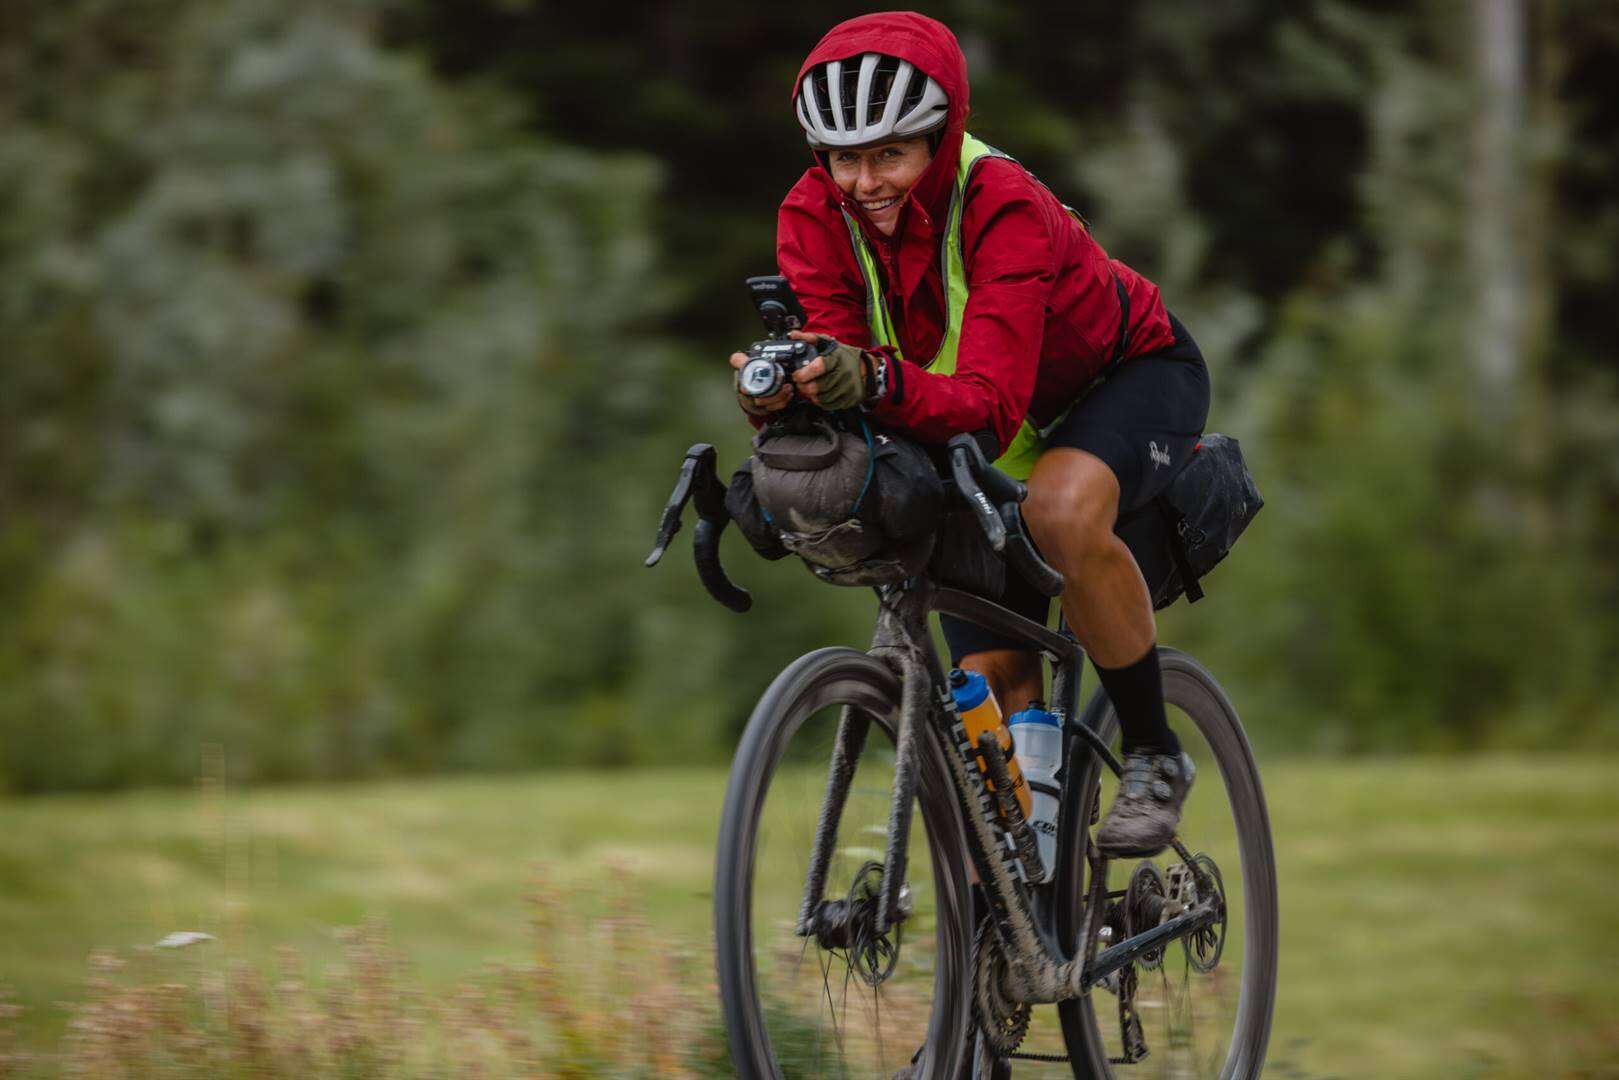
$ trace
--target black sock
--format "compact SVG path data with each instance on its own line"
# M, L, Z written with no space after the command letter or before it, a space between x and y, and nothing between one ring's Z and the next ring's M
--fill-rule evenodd
M1177 738L1167 725L1160 668L1155 645L1139 660L1123 668L1107 669L1093 663L1103 686L1118 713L1121 729L1121 740L1124 752L1144 750L1160 753L1179 753L1180 746Z

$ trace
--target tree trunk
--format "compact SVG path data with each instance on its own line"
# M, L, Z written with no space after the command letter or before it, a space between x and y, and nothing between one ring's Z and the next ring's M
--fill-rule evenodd
M1473 169L1469 184L1468 251L1477 302L1473 353L1480 380L1481 404L1490 420L1504 423L1513 419L1515 399L1524 388L1528 301L1522 237L1523 205L1522 149L1524 129L1527 32L1523 0L1476 0L1474 7L1474 64L1479 107L1473 130Z

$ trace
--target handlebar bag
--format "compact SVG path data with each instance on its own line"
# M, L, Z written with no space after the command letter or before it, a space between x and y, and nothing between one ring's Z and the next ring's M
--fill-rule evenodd
M873 432L862 416L802 411L767 425L755 438L751 482L764 518L778 532L782 546L802 557L819 577L839 584L866 585L893 583L916 572L926 561L942 509L943 485L926 454L911 441Z
M944 484L936 467L922 446L910 439L879 432L874 434L873 450L875 463L872 486L860 510L862 519L876 526L888 541L904 547L935 536L942 519L945 499Z
M1198 581L1223 560L1265 503L1244 460L1238 440L1222 434L1207 434L1202 437L1190 459L1161 495L1147 505L1121 517L1115 530L1132 550L1152 594L1155 609L1166 607L1183 593L1194 603L1205 595Z
M750 457L739 466L732 476L726 490L724 502L727 511L756 553L773 562L785 557L791 552L783 545L780 533L765 515L754 490L753 475L754 460Z

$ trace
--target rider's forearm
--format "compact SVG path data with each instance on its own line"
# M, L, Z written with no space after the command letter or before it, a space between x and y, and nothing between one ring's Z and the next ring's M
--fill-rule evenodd
M992 431L1003 450L1014 437L1026 411L1028 398L1032 388L1032 377L998 382L982 370L961 370L950 376L936 374L904 361L891 361L888 395L868 405L868 411L878 421L928 442L942 443L962 432Z
M899 387L871 409L880 420L928 441L940 443L961 432L992 431L1003 450L1011 443L1023 421L1033 394L1043 338L1045 282L1035 274L1026 279L975 283L964 314L955 372L947 376L905 363L899 364Z

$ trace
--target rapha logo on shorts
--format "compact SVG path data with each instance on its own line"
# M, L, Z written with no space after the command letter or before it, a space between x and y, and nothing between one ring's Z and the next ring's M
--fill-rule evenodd
M1167 445L1160 450L1155 441L1149 441L1149 455L1154 462L1156 468L1160 466L1170 466L1171 460Z

